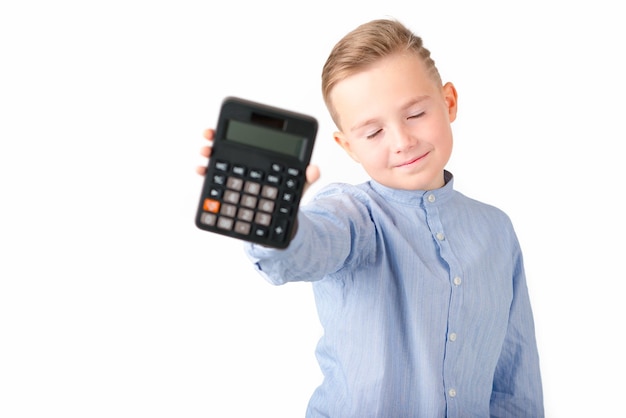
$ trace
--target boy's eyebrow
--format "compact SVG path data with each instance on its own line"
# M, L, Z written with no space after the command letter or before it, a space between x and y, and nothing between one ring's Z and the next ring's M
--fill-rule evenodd
M410 100L400 108L404 110L422 102L430 98L431 97L427 95L424 95ZM370 118L362 122L360 122L353 126L350 130L352 132L370 124L378 121L378 118L374 117L375 118Z
M350 129L350 132L353 132L363 127L373 123L377 121L377 118L371 118L357 124Z

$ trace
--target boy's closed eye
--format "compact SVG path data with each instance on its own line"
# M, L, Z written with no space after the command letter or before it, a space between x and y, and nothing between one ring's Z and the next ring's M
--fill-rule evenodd
M416 113L407 117L407 120L416 119L420 118L425 115L425 114L426 113L423 111ZM380 129L379 129L367 135L366 136L367 139L372 139L376 137L384 130Z
M378 134L382 132L382 129L379 129L374 132L370 134L366 135L367 140L368 139L372 139L379 135Z
M422 112L417 113L408 117L407 119L414 119L419 118L425 115L425 112L422 111Z

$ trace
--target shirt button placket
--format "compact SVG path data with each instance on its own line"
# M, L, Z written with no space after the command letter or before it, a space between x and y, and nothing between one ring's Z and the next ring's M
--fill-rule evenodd
M452 279L452 283L455 288L459 288L460 287L462 283L462 279L459 275L455 275ZM457 392L456 388L452 387L448 389L448 396L450 400L455 399L457 396ZM448 340L451 344L456 342L458 337L457 333L451 331L448 335Z
M445 247L444 242L447 238L441 229L439 232L434 233L434 238L442 244L439 244ZM455 388L451 387L447 390L448 399L452 399L457 396L457 392ZM453 332L448 334L448 340L451 344L457 340L457 334ZM456 288L457 287L460 286L462 281L459 276L454 276L452 282ZM426 201L429 203L434 203L436 200L436 196L431 193L426 196ZM437 225L436 229L440 229L441 225Z

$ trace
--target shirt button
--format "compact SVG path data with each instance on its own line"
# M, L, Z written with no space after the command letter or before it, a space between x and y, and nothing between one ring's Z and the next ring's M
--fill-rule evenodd
M454 285L459 286L460 284L461 286L462 280L459 276L455 276L457 277L454 277L453 281Z
M450 397L454 398L455 396L456 398L457 393L455 389L453 388L451 389L450 389L448 393Z
M455 333L450 333L449 336L449 341L453 342L456 341L457 337L457 334Z
M436 238L440 241L443 241L445 238L444 234L440 232L436 234Z
M427 197L427 200L431 203L435 202L436 198L435 195L431 194Z

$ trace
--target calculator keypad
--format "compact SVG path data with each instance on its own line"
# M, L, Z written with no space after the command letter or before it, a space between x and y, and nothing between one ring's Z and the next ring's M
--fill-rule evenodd
M224 231L230 231L243 237L250 236L281 242L285 240L289 224L289 218L296 203L296 193L303 180L302 170L292 167L285 167L277 163L272 163L264 169L250 168L237 164L231 164L225 161L217 161L211 179L212 185L204 199L200 220L203 224Z

